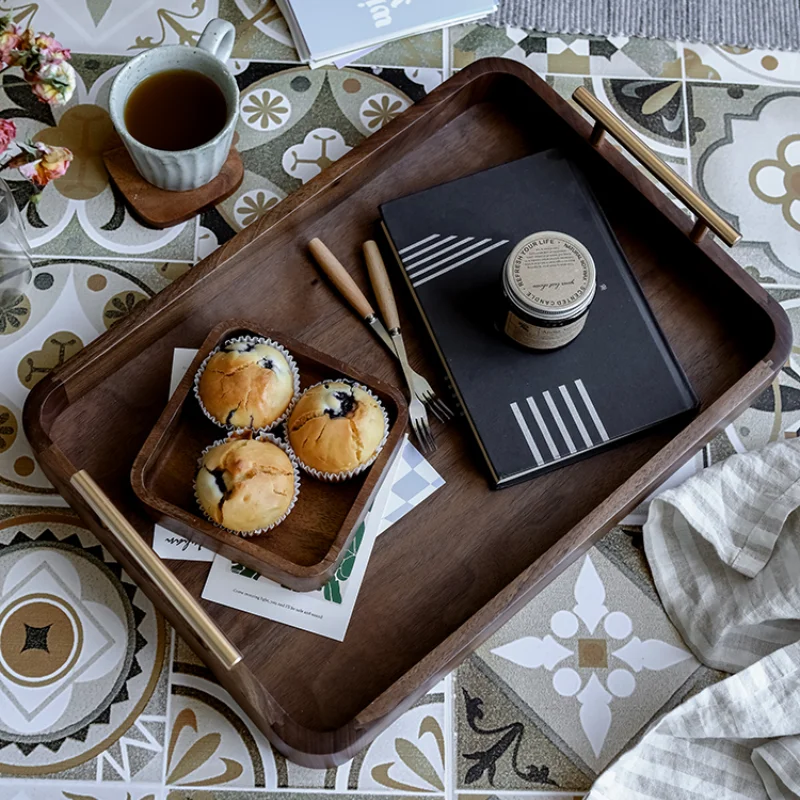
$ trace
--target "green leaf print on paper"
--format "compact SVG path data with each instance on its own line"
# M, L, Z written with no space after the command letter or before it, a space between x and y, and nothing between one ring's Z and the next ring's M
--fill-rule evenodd
M325 599L338 604L342 604L341 584L349 579L352 573L358 551L362 542L365 528L365 524L362 522L357 531L344 557L335 574L323 588L323 592Z
M111 0L86 0L87 8L93 20L96 27L97 27L108 10L111 4Z
M233 563L231 566L231 571L236 574L255 580L259 580L260 574L240 563Z

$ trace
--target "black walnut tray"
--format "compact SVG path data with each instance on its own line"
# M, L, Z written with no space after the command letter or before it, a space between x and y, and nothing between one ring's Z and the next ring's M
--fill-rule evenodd
M732 243L731 230L706 214L697 224L568 103L524 65L488 58L466 68L348 154L40 382L29 395L24 414L25 430L47 475L281 752L304 765L319 767L345 762L393 721L743 409L775 376L791 350L790 325L781 307L705 233L706 221ZM173 347L199 347L210 328L228 317L245 317L287 333L396 385L400 376L386 352L322 279L308 258L307 241L320 236L363 283L360 250L363 240L379 237L377 207L382 202L557 145L583 169L665 333L702 403L695 419L665 426L609 451L502 492L490 491L468 431L457 423L435 430L439 447L430 461L448 483L377 542L344 643L336 642L199 599L208 565L171 562L169 571L149 548L152 526L128 479L133 460L164 407ZM439 363L407 296L399 308L413 366L433 376ZM698 197L690 195L690 208L703 209Z

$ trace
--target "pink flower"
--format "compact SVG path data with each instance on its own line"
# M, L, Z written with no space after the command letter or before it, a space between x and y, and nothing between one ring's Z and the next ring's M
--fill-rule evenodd
M0 66L5 67L16 64L16 52L14 52L19 50L21 39L20 29L16 26L12 24L0 31Z
M0 119L0 154L4 153L15 138L17 133L15 123L10 120Z
M52 105L63 105L69 101L76 87L76 74L72 66L66 61L55 63L46 63L33 73L25 73L26 80L31 84L33 93L42 101Z
M41 154L39 158L28 163L19 165L19 170L22 175L36 185L42 187L46 186L49 182L63 176L66 172L73 157L72 152L66 148L54 146L50 146L40 142L36 142L33 147L37 154Z
M35 33L29 27L20 34L18 50L27 51L42 63L61 63L70 58L71 53L51 36L41 32Z

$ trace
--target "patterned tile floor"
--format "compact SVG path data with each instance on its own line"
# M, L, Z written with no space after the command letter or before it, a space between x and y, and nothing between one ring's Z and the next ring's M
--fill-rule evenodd
M71 147L77 156L68 177L47 188L40 204L32 205L26 184L11 181L39 259L32 288L0 309L0 712L0 798L6 800L255 800L271 793L319 800L333 792L365 798L428 796L480 800L496 796L580 796L603 767L639 735L653 717L721 676L695 662L662 612L642 555L639 529L617 529L558 579L462 666L353 761L335 770L301 769L279 756L58 497L38 469L20 428L20 410L28 391L45 374L458 69L484 56L503 56L527 63L566 97L582 83L611 107L744 233L733 256L785 306L800 335L800 55L645 40L557 36L472 25L387 44L348 69L308 71L298 64L285 25L271 0L43 0L11 9L17 20L54 31L74 52L81 83L67 108L52 110L33 101L11 72L1 76L0 112L26 134ZM219 15L233 21L239 35L231 66L243 91L238 136L247 174L239 192L203 217L167 231L148 231L134 222L106 178L99 153L112 128L105 106L111 79L127 58L159 43L191 42L209 19ZM800 376L794 354L776 382L695 460L698 466L800 430ZM32 688L25 674L48 677Z

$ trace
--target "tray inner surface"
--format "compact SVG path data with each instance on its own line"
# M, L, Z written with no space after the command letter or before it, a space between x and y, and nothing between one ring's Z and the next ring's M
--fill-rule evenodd
M314 201L305 203L218 271L150 320L150 332L140 331L119 348L116 367L97 388L89 388L56 421L50 434L74 464L87 469L144 532L151 529L133 498L127 477L134 457L163 407L174 346L198 346L212 325L233 316L253 319L288 333L399 386L399 374L381 347L321 278L306 256L305 242L318 235L339 255L363 287L367 282L359 253L362 240L378 236L377 203L556 145L572 154L582 165L661 324L705 409L767 354L775 339L769 316L594 152L551 107L518 79L501 73L480 77L370 157L368 165L347 172ZM574 465L500 492L490 491L464 423L436 429L439 448L431 460L448 484L378 540L344 643L337 643L210 603L203 605L243 654L249 666L295 722L320 731L344 725L466 621L664 446L679 430L674 424ZM399 292L412 363L433 376L441 372L408 298ZM171 562L178 576L199 597L207 565Z
M301 473L301 489L297 504L287 519L268 534L252 537L224 537L259 558L270 552L292 564L304 567L314 566L326 557L348 518L352 528L360 513L352 514L354 504L369 475L368 470L351 480L340 483L325 483ZM197 459L204 448L227 435L226 430L214 424L202 413L190 383L179 409L161 438L149 454L144 472L144 486L158 498L160 508L174 516L176 510L179 521L218 537L220 530L201 517L193 491L193 480L197 470ZM327 365L301 352L300 346L292 347L287 344L298 366L301 379L301 390L325 379L348 377L364 380L351 372L343 372L340 366ZM382 401L393 426L398 418L394 399L376 387L371 387ZM236 336L260 334L241 328L235 327L226 331L215 344ZM280 333L269 333L275 340L281 341ZM228 551L226 556L235 559L236 555ZM166 520L167 528L175 523ZM203 541L213 548L214 542Z

